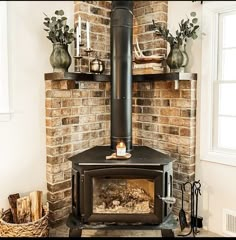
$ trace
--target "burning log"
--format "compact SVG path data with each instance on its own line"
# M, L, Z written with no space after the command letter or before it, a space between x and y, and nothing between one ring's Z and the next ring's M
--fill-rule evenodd
M109 184L103 183L98 187L99 191L98 195L94 197L94 212L101 213L148 213L153 212L154 200L145 190L138 186L133 183L125 181L118 181L117 184L115 181Z

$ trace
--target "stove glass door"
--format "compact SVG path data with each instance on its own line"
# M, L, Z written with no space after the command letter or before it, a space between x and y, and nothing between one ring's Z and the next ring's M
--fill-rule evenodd
M81 214L83 214L84 222L119 222L134 223L138 222L155 224L162 222L163 208L164 203L159 199L158 195L163 196L163 171L152 169L129 167L114 167L110 168L98 168L84 171L84 181L81 190L81 199L83 203L81 206Z
M121 178L99 177L93 177L93 213L106 214L149 214L154 212L154 179L140 179L136 178L130 179Z

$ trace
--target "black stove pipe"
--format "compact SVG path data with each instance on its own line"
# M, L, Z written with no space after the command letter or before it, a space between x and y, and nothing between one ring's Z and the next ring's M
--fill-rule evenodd
M132 150L132 50L133 16L133 1L112 1L111 22L110 32L111 40L110 44L111 48L111 118L111 149L116 151L116 146L118 142L122 141L125 143L127 151L128 152Z

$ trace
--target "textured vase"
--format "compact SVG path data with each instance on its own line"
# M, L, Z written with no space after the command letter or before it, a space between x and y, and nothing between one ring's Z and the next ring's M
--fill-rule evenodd
M53 71L56 72L68 72L68 69L71 64L72 60L70 55L68 51L68 45L63 44L59 43L54 43L53 46L53 50L50 56L50 62L53 68Z
M180 48L181 51L183 56L183 62L181 68L181 72L185 72L185 69L189 62L189 57L186 50L186 45L182 45Z
M180 67L182 66L183 62L183 55L178 45L172 45L169 53L167 57L167 61L166 62L170 69L170 72L180 72Z

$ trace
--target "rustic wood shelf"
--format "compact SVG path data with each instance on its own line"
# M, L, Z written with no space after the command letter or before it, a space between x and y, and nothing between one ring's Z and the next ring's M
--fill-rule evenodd
M172 73L165 73L149 74L133 75L133 81L136 82L146 82L162 80L197 80L197 74L195 73L186 73L178 72L174 72Z
M53 73L45 73L45 80L65 80L86 81L91 81L106 82L111 82L110 75L104 74L81 73L79 72L55 72ZM151 82L163 80L175 80L173 81L180 80L197 80L197 74L195 73L190 73L175 72L171 73L167 73L147 74L133 75L133 82Z
M45 80L67 80L84 81L102 81L109 82L110 80L110 75L102 74L83 73L78 72L55 72L51 73L45 73Z

